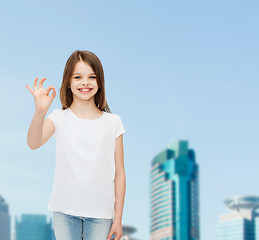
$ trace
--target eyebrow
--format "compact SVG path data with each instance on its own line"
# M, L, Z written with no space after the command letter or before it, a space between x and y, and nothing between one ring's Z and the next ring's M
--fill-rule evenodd
M76 74L80 75L80 73L75 73L72 75L76 75ZM95 73L90 73L92 74L88 74L91 75L95 75Z

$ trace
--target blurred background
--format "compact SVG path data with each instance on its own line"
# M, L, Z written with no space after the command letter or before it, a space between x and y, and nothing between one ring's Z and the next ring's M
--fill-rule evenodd
M120 115L125 128L124 141L124 156L126 176L126 193L122 224L135 229L134 238L144 240L151 238L151 201L150 176L153 159L173 142L180 141L188 142L188 148L195 152L195 160L199 167L199 224L200 240L216 240L216 229L220 215L227 212L224 201L234 196L248 195L259 196L259 158L258 138L259 130L258 96L259 88L258 80L259 46L258 17L259 5L258 1L151 1L93 1L41 0L3 1L1 3L0 24L1 28L0 63L1 138L0 151L0 193L2 197L3 217L10 216L11 222L1 229L9 229L14 240L16 231L15 218L20 219L22 214L41 215L51 219L51 214L47 208L54 178L55 162L55 140L53 136L41 149L31 150L27 145L27 134L35 109L34 99L25 84L32 88L35 77L46 78L44 89L53 84L58 92L61 84L65 63L72 52L78 49L92 51L100 58L104 69L107 101L112 112ZM49 110L48 114L61 106L58 93Z

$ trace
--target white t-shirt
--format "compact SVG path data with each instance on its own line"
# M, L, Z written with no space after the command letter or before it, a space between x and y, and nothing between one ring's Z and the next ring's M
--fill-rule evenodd
M48 210L53 211L58 211L72 215L78 216L98 218L105 218L110 219L115 217L115 211L114 207L115 201L115 186L114 182L115 176L115 139L125 132L123 124L119 115L103 111L103 115L96 119L84 119L80 118L68 108L64 110L60 109L56 109L46 117L53 121L55 126L54 136L56 139L56 159L55 174L52 192L48 206Z

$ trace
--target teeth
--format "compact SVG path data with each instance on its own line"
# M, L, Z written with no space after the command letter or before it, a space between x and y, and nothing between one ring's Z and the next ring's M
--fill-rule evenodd
M81 91L90 91L92 89L78 89Z

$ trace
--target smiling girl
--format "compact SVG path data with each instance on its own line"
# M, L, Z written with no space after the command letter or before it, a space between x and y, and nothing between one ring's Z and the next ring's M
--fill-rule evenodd
M43 145L54 135L56 142L56 162L54 183L48 206L48 210L52 211L55 236L57 240L102 240L111 239L116 235L115 240L119 240L122 236L122 215L125 195L126 181L124 165L123 134L125 130L120 116L111 112L106 101L103 67L98 57L93 52L77 50L71 54L66 63L63 75L63 79L60 91L60 98L62 109L57 108L45 118L51 104L56 95L56 91L53 85L44 90L43 83L47 78L40 79L38 88L36 76L32 90L26 83L26 86L34 97L36 109L28 131L27 144L32 149L38 149ZM52 94L48 96L52 88Z

